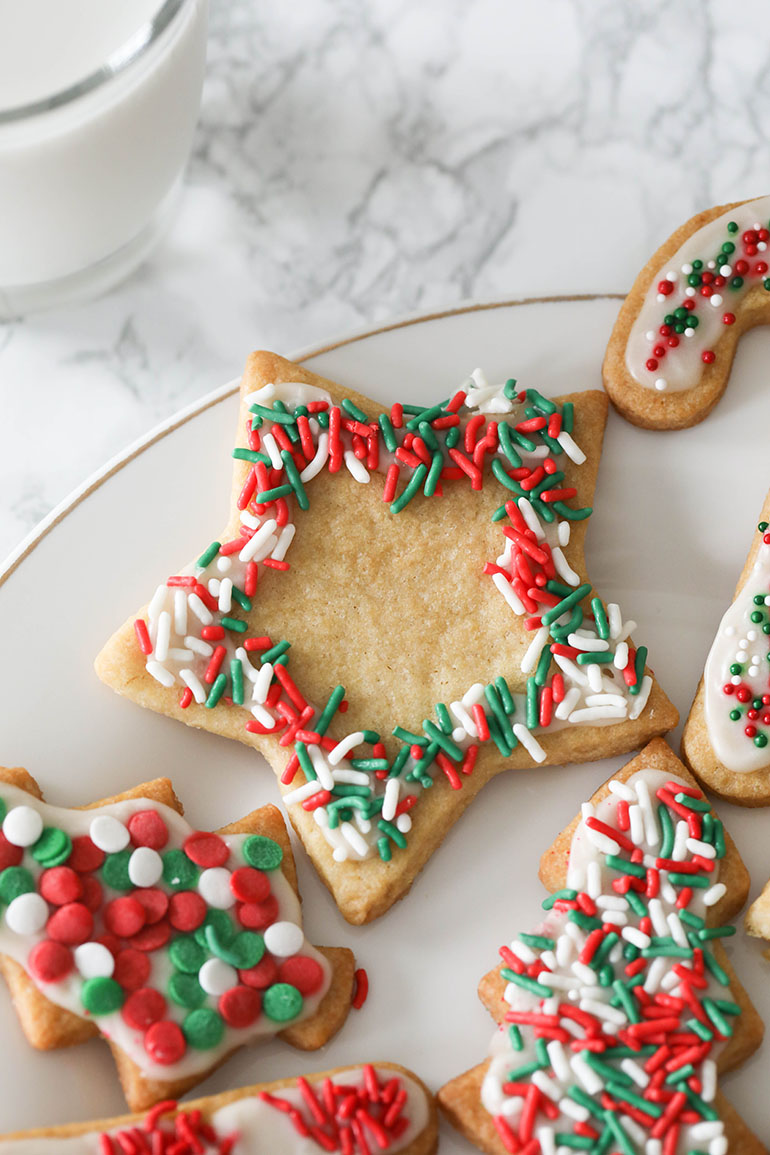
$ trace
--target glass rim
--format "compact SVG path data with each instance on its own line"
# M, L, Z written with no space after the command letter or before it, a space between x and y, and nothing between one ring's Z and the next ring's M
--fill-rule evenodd
M137 28L122 45L109 54L102 65L78 81L43 98L5 109L0 109L0 126L25 120L69 104L103 85L123 72L138 60L143 57L170 24L178 12L190 0L164 0L155 15Z

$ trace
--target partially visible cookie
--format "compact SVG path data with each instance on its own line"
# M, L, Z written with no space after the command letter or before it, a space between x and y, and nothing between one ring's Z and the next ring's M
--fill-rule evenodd
M521 934L501 950L502 964L482 978L479 995L499 1024L488 1060L443 1086L437 1098L452 1123L488 1155L536 1151L552 1154L563 1146L635 1153L705 1151L758 1155L766 1150L717 1090L718 1075L741 1064L762 1042L763 1025L722 950L720 939L735 932L729 924L747 898L748 875L736 849L685 767L662 740L654 741L598 791L542 857L540 876L552 895L544 901L545 918L532 934Z
M717 795L743 806L770 806L770 492L766 498L748 556L738 581L733 601L720 622L683 732L682 758L698 779Z
M641 270L620 311L607 348L603 369L604 386L617 410L632 423L649 429L679 429L695 425L706 417L725 391L737 345L743 331L770 321L769 241L770 195L759 199L717 206L697 214L673 233Z
M389 1155L433 1155L437 1148L437 1118L433 1097L416 1075L395 1063L381 1063L331 1069L304 1077L274 1081L209 1096L178 1106L171 1101L151 1110L146 1117L134 1115L10 1134L0 1138L2 1155L39 1155L42 1140L52 1150L69 1155L120 1155L124 1152L171 1152L175 1155L200 1155L215 1151L223 1155L246 1155L257 1151L266 1155L315 1155L330 1150L355 1155L376 1151Z
M314 1050L325 1044L344 1022L350 1006L354 963L350 950L312 947L303 936L295 866L286 829L278 808L268 805L216 833L194 831L181 816L182 809L167 779L159 779L78 811L46 805L35 781L22 769L0 769L0 900L5 908L0 930L0 965L25 1034L33 1046L44 1050L70 1046L100 1034L109 1042L129 1106L137 1111L186 1093L240 1046L278 1034L296 1048Z

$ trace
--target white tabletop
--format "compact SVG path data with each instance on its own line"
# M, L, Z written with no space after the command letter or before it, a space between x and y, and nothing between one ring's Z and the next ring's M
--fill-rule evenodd
M260 345L285 353L405 312L436 310L470 299L625 290L651 251L676 225L702 206L767 193L766 8L757 0L725 4L679 0L551 0L536 5L519 0L299 0L274 5L248 0L212 0L210 47L201 119L178 218L151 260L105 299L0 325L0 559L12 549L43 515L106 459L171 412L238 374L248 350Z

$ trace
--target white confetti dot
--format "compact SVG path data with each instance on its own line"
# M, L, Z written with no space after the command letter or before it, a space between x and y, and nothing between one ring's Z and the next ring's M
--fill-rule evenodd
M682 265L681 271L685 275L690 275L693 271L693 267L691 263L686 263Z
M645 337L647 341L651 341L655 340L656 335L653 330L646 331Z
M302 947L304 940L304 935L302 929L294 923L287 921L280 921L274 923L264 931L265 946L270 953L278 957L288 957L297 953Z
M722 276L728 277L732 275L732 268L729 264L725 264L720 267L719 271Z
M675 283L679 275L673 270L666 273L666 279L671 282Z
M228 909L234 905L235 899L230 886L231 872L222 866L204 870L201 874L198 883L199 892L207 904L218 909Z
M203 990L208 994L218 996L238 985L238 974L234 967L217 958L207 959L198 972L198 980Z
M18 896L12 900L6 911L5 920L9 929L19 935L30 935L38 933L45 925L48 919L49 911L47 902L38 893L27 893Z
M719 294L713 294L710 298L710 304L715 307L719 307L723 302L723 297Z
M115 961L111 952L105 945L95 942L86 942L77 947L74 952L74 958L77 969L83 978L111 977L114 971Z
M150 847L142 846L134 850L129 860L128 867L129 878L133 885L141 888L154 886L162 876L163 868L162 858L158 852Z
M108 815L100 815L91 822L89 832L91 839L97 847L107 853L116 853L124 849L128 844L130 840L129 832L124 824L112 816Z
M13 808L7 814L3 823L2 830L7 840L13 845L23 847L30 846L38 840L43 830L43 820L39 813L30 806L22 805Z
M685 296L690 297L690 298L694 297L696 292L694 288L690 286L688 286L685 291Z
M656 390L661 391L665 391L667 387L667 382L665 378L660 377L655 380L655 386Z

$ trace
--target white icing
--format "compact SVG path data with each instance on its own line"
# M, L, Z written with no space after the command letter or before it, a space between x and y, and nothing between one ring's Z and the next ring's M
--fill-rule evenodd
M770 211L770 195L729 210L690 235L679 249L653 277L642 305L630 330L626 348L625 362L627 370L639 385L659 391L676 392L691 388L699 383L704 366L701 356L704 350L713 350L725 329L722 318L726 311L735 312L752 286L762 283L762 277L744 278L743 287L736 289L726 286L708 298L698 297L697 314L699 322L698 327L682 334L677 348L668 349L655 370L647 370L646 364L657 341L664 316L680 306L685 296L697 297L697 290L687 292L687 275L692 272L692 261L696 259L707 261L719 252L724 241L732 240L737 249L729 258L733 261L741 257L741 235L759 222L766 228ZM658 285L668 272L675 289L670 295L663 297L658 293ZM740 226L735 234L728 234L726 225L733 220ZM748 259L766 259L762 251L758 257Z
M169 1081L206 1071L234 1048L280 1031L285 1024L274 1023L262 1013L251 1027L239 1029L226 1028L222 1042L211 1050L197 1051L190 1047L178 1063L167 1065L156 1064L144 1049L142 1033L128 1026L119 1011L93 1019L102 1033L130 1057L150 1079ZM16 807L32 806L41 817L43 825L63 828L73 837L88 835L98 820L108 817L124 829L132 814L151 808L161 815L171 835L165 850L181 846L193 828L174 810L160 803L141 798L131 799L84 811L56 807L40 802L16 787L1 783L0 794L12 816ZM82 1017L88 1017L80 998L82 975L73 971L60 982L35 983L46 998ZM31 948L46 937L44 926L37 933L18 935L8 925L7 910L0 924L0 954L8 956L24 967ZM279 906L279 918L301 926L300 902L280 868L269 872L271 888ZM304 997L302 1012L292 1024L313 1015L329 986L331 976L328 961L303 937L302 954L314 958L323 968L325 980L317 994ZM165 949L146 953L152 967L146 984L165 994L173 969ZM220 836L241 865L243 860L241 849L249 834L231 834ZM180 1023L188 1012L168 999L166 1016ZM20 863L36 876L41 869L28 852ZM100 880L104 894L103 905L120 894Z
M738 773L757 771L770 764L770 746L758 747L743 731L749 720L745 716L746 704L739 702L734 694L726 695L723 688L728 683L746 685L752 690L752 699L770 693L770 664L766 657L770 640L762 631L762 623L754 624L749 617L754 610L763 610L768 621L767 607L754 605L753 597L762 593L770 597L770 547L762 542L753 567L743 587L722 618L706 662L704 674L704 716L710 742L718 759L729 770ZM731 709L743 708L743 718L734 722L729 716ZM744 669L740 675L733 675L729 667L738 661ZM770 707L760 712L770 712Z
M221 1139L236 1131L241 1135L233 1149L233 1155L319 1155L320 1147L313 1139L300 1136L286 1114L258 1098L245 1096L213 1112L211 1121ZM7 1155L100 1155L99 1132L93 1131L76 1137L26 1138L0 1141L0 1150ZM429 1123L429 1108L425 1093L413 1079L389 1069L374 1067L381 1085L396 1075L408 1095L401 1114L409 1119L409 1125L400 1137L384 1149L389 1155L402 1151ZM334 1083L362 1087L363 1079L360 1066L335 1072ZM274 1094L301 1111L304 1103L300 1091L294 1086L277 1089ZM205 1146L205 1154L216 1151L217 1147ZM372 1150L383 1150L372 1140ZM319 1083L310 1083L317 1091Z
M595 817L617 831L616 810L618 796L638 807L641 822L639 846L650 865L654 865L661 841L654 806L656 790L669 781L681 782L674 776L647 766L623 783L612 781L609 795L594 807L586 804L570 846L567 880L568 888L589 893L601 910L603 921L615 921L622 940L644 948L651 942L634 924L640 920L610 886L620 876L604 864L607 836L586 826L586 819ZM585 931L567 918L567 913L552 909L533 933L555 939L554 949L540 956L550 969L542 980L557 996L551 1000L509 982L503 995L511 1011L557 1013L559 1002L568 1002L604 1020L611 1034L630 1024L623 1009L609 1005L615 990L600 986L595 971L577 961L588 936ZM548 1121L546 1130L571 1132L575 1118L589 1118L575 1113L578 1105L565 1095L568 1088L576 1083L590 1095L600 1094L605 1084L574 1050L553 1040L547 1046L551 1069L533 1074L532 1081L560 1107L558 1117ZM490 1063L482 1085L481 1097L484 1108L492 1115L503 1115L515 1130L525 1100L502 1091L511 1071L535 1060L534 1031L522 1026L523 1050L514 1050L504 1022L494 1035L490 1049ZM661 895L647 902L654 934L672 937L684 943L675 892L666 881L667 871L661 870ZM660 956L651 962L644 988L653 994L659 988L676 997L679 980L673 969L682 959ZM682 1127L676 1155L697 1147L700 1123ZM706 972L708 986L698 995L729 999L731 994ZM536 960L535 952L525 944L514 940L510 948L525 964ZM704 891L696 889L687 909L696 916L705 917ZM568 1019L562 1018L559 1023L577 1038L583 1035ZM621 1121L628 1135L634 1135L634 1122L620 1112ZM638 1085L647 1077L637 1063L631 1076ZM704 1086L710 1075L711 1057L702 1063ZM648 1133L640 1130L639 1154L653 1150L643 1144ZM723 1134L723 1123L712 1123L715 1138ZM610 962L619 957L618 943L608 957ZM625 915L629 926L611 915ZM718 864L710 878L717 883ZM718 1054L719 1043L711 1049L711 1056Z

